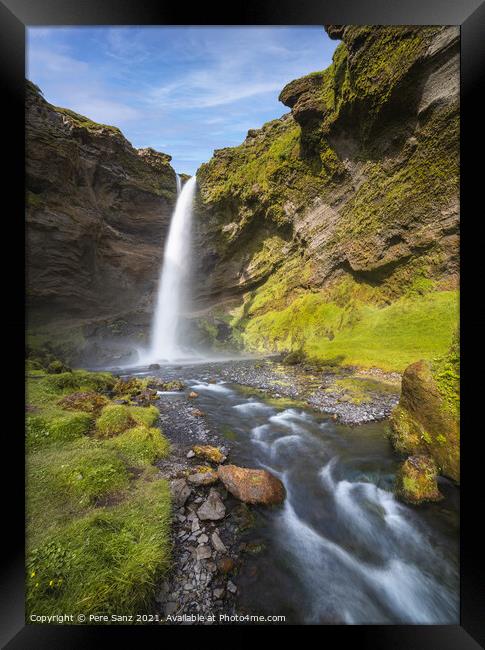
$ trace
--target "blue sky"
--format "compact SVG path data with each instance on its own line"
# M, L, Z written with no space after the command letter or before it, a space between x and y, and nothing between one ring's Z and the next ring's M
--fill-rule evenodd
M241 144L249 128L256 128L288 111L278 100L279 93L285 84L293 79L328 66L337 43L330 40L322 27L149 27L33 27L28 29L26 76L40 87L49 103L74 110L96 121L117 126L136 148L150 146L173 156L172 163L177 172L194 173L200 164L211 157L214 149Z

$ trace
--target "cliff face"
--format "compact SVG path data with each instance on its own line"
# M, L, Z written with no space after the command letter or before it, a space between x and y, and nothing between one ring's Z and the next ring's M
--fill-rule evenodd
M202 328L222 344L224 339L254 350L302 349L310 356L399 369L420 358L443 353L449 345L457 319L459 144L459 30L454 27L327 27L330 37L341 39L329 68L289 83L279 97L292 112L251 132L239 147L220 150L198 172L199 284L193 293L201 298L197 307ZM402 337L392 341L394 329Z
M30 333L45 333L48 339L75 339L74 348L86 350L86 340L100 338L105 341L135 337L141 332L146 332L163 250L162 244L176 197L175 173L170 164L170 156L150 149L135 150L117 128L96 123L71 111L49 105L35 86L28 81L26 92L26 120L27 285L28 328Z

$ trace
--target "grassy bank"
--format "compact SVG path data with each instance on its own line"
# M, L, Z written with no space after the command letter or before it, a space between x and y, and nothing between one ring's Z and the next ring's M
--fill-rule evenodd
M248 320L244 328L243 338L246 349L260 352L301 350L309 359L366 367L376 367L392 371L402 371L411 363L421 358L432 359L446 353L458 323L458 295L456 291L438 291L420 295L407 295L385 306L368 302L353 301L343 305L329 299L324 293L308 292L297 297L285 308L267 311Z
M112 398L125 389L110 374L79 371L49 374L41 370L30 370L27 375L27 505L27 614L129 614L148 611L156 582L169 565L170 496L167 481L158 478L154 461L167 455L169 442L155 426L159 413L154 406L142 407L129 404L113 404Z

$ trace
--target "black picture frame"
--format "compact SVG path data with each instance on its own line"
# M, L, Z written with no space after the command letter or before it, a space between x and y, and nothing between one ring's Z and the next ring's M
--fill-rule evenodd
M189 634L195 642L202 642L221 643L220 634L231 633L231 644L242 644L253 638L259 640L262 628L258 626L189 628L112 626L108 627L26 625L24 619L24 441L23 437L24 269L24 113L25 27L32 25L134 25L157 24L179 25L406 24L453 24L461 26L461 260L462 417L461 556L461 624L454 626L328 626L318 630L318 641L331 647L343 643L376 649L471 650L485 645L485 602L481 533L480 439L483 435L478 412L483 382L473 381L473 366L480 366L481 337L484 327L479 290L482 241L481 188L483 184L479 153L483 151L482 105L478 99L485 77L485 0L338 0L330 1L300 0L247 0L224 11L219 3L201 3L198 7L182 4L142 0L0 0L0 51L2 91L2 147L5 166L3 199L4 257L18 244L13 270L11 261L3 274L6 295L4 351L9 353L7 401L15 419L8 426L4 421L4 463L13 469L12 476L3 493L3 536L0 643L11 650L98 647L108 642L139 643L142 636L150 643L184 640ZM271 627L272 641L282 632L286 636L291 629L286 627ZM297 639L312 631L310 626L297 626Z

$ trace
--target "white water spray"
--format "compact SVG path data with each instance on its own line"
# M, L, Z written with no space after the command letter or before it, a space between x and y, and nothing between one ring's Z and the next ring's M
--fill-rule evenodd
M153 325L150 358L157 361L178 359L187 356L182 347L179 336L180 317L186 304L187 294L187 282L190 259L190 235L193 199L196 187L196 176L191 177L181 189L180 177L176 175L178 196L174 212L171 221L165 248Z

